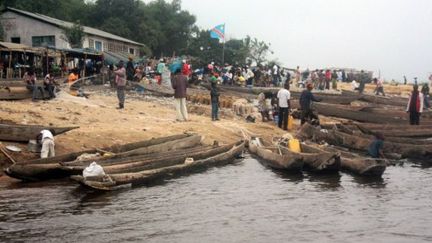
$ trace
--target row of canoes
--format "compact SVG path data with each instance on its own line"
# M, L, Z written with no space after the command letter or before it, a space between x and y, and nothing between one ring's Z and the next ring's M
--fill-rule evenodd
M332 173L344 170L362 176L381 176L386 168L386 162L364 157L354 153L346 151L341 148L333 146L322 146L312 143L301 143L300 146L301 152L296 152L285 146L277 145L272 145L257 139L251 139L249 142L249 151L260 158L262 163L274 169L294 172L298 172L304 169L314 172L325 173Z
M11 177L27 181L43 180L66 177L70 177L84 186L99 190L112 190L124 185L137 185L143 183L147 183L159 178L171 177L186 172L194 172L200 169L232 162L243 152L244 142L240 141L236 143L221 146L217 145L209 146L201 144L201 136L193 134L180 134L172 136L147 140L123 145L77 152L54 157L17 163L6 169L5 173ZM105 175L85 178L82 174L84 169L93 162L99 163L105 171ZM97 152L105 152L108 156L91 157Z
M201 136L194 134L180 134L167 137L158 138L121 145L113 146L100 149L94 149L62 155L50 158L19 162L6 169L5 173L11 177L27 181L34 181L68 177L84 186L98 190L113 190L126 185L131 186L149 183L162 178L171 177L189 172L195 172L208 167L227 164L234 161L242 152L246 143L242 141L226 145L202 145ZM249 150L263 159L270 167L292 171L299 171L305 168L315 172L335 172L344 169L360 175L374 176L381 175L385 169L385 164L380 164L373 160L368 160L336 148L320 147L315 144L301 143L301 153L296 153L285 147L273 146L264 142L258 144L250 140L249 145ZM83 170L93 162L103 167L105 174L97 176L83 177ZM96 152L102 152L109 155L92 157Z

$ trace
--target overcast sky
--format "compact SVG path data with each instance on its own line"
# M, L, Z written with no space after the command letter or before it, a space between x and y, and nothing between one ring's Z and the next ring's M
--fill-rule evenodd
M309 68L340 67L349 67L374 71L377 76L380 69L383 78L401 80L405 74L410 81L415 76L424 81L432 71L432 0L182 0L183 9L187 10L197 17L197 25L202 28L209 29L221 23L226 23L226 34L228 38L242 38L248 35L270 43L275 54L271 56L287 67L295 67L299 65L301 69Z

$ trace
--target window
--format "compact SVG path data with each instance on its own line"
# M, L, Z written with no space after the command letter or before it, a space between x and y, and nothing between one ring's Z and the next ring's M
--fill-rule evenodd
M11 42L14 43L20 44L21 42L20 41L20 37L11 37Z
M129 54L130 54L134 55L135 53L135 49L133 48L129 48Z
M99 51L102 51L102 42L98 41L95 41L95 49Z
M92 39L87 40L89 41L89 48L94 48L94 40Z
M55 36L33 36L32 39L32 46L35 47L39 47L54 46L55 48Z

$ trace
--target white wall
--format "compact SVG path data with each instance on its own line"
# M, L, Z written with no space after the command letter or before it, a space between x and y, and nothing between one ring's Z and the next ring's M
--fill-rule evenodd
M7 11L1 15L1 19L0 21L3 27L5 34L5 42L11 42L11 37L21 37L21 44L32 46L32 36L55 36L55 43L57 48L70 48L68 42L62 39L63 34L61 29L53 25L48 24L31 18L20 15L10 11Z
M2 24L5 34L4 42L11 42L11 37L21 37L21 44L32 46L32 36L55 36L55 43L57 48L70 48L69 43L63 39L63 33L62 29L56 26L15 13L10 11L6 11L1 15L0 22ZM134 45L121 42L104 38L99 36L90 35L86 34L84 39L83 46L85 48L94 48L94 43L93 46L89 46L89 38L93 39L94 41L98 41L102 42L102 51L108 51L108 42L120 44L125 44L128 48L134 48L135 50L134 56L139 56L139 46Z

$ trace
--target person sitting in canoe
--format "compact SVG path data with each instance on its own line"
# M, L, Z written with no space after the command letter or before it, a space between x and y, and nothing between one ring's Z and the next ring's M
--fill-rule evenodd
M26 88L32 92L32 101L36 101L38 90L41 94L42 98L44 98L44 92L42 87L36 84L36 75L32 67L24 74L23 78L26 83Z
M312 125L312 121L315 121L313 125L319 125L319 119L317 115L313 113L312 106L312 101L319 102L321 101L321 99L315 98L311 91L313 89L313 85L312 83L308 83L306 87L308 88L302 92L299 100L301 109L302 110L301 117L301 125L303 125L306 121L310 121Z
M371 144L369 145L368 150L368 155L369 155L374 158L385 158L384 155L383 151L384 141L384 135L381 133L379 132L375 134L375 137Z

